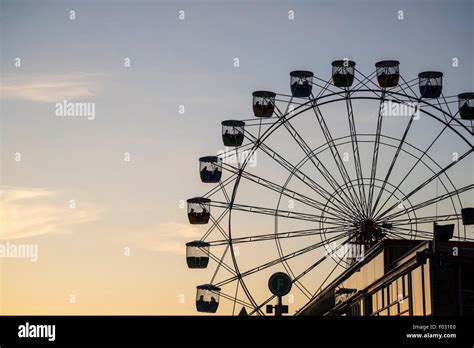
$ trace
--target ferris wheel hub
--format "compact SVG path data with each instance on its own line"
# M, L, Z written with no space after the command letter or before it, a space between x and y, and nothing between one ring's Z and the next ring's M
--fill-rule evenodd
M381 240L385 237L385 233L383 232L381 227L373 220L369 218L366 218L358 223L356 227L355 243L364 245L368 248L372 247L375 244Z

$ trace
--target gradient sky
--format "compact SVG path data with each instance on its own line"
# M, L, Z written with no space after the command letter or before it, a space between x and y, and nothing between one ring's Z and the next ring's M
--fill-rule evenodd
M209 281L212 270L192 272L185 267L184 242L200 238L204 229L189 225L180 201L203 193L211 189L200 182L196 160L202 155L214 154L223 147L220 136L222 119L251 119L251 92L262 88L289 94L288 73L296 69L307 69L324 78L330 77L330 61L347 57L357 62L358 70L370 73L376 60L400 59L402 75L409 80L425 69L445 72L444 93L449 96L474 89L473 0L431 1L348 1L26 1L1 0L1 69L2 241L39 245L39 259L36 263L21 259L0 259L0 314L194 314L195 285ZM96 102L96 119L55 117L55 104L63 100ZM242 222L242 228L249 226L260 234L272 232L271 219ZM472 160L454 175L461 186L472 182ZM431 133L419 126L410 136L421 141ZM259 152L259 167L269 175L275 174ZM372 128L374 108L362 107ZM440 147L437 154L449 157L451 149ZM76 10L76 21L69 20L69 10ZM185 11L185 21L177 20L180 9ZM295 11L295 20L288 21L288 10ZM404 10L404 21L397 20L398 10ZM234 57L240 58L240 68L233 67ZM261 295L268 295L266 284L262 282ZM126 56L131 59L131 67L123 67ZM179 104L185 106L184 116L178 113ZM21 57L21 68L14 65L16 57ZM69 209L70 200L76 200L76 209ZM404 125L392 123L394 133ZM124 162L125 152L130 153L131 162ZM18 151L22 158L21 163L14 160ZM459 66L453 67L453 58L458 58ZM130 256L123 255L126 247L130 249ZM75 295L76 303L70 303L71 295Z

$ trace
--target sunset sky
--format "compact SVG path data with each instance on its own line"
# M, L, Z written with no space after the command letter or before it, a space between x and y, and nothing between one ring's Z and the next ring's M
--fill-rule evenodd
M384 59L398 59L401 63L401 72L407 80L415 78L420 70L444 71L444 94L448 96L474 90L473 2L469 0L437 1L365 1L361 0L315 1L66 1L0 0L1 42L1 225L0 242L38 245L38 260L0 258L0 314L195 314L195 286L209 281L215 268L193 271L186 268L184 243L203 236L206 228L189 224L181 201L207 192L212 187L200 182L197 158L222 151L221 121L228 119L248 119L252 117L251 94L253 90L267 89L289 95L289 71L305 68L326 79L330 77L330 61L347 57L357 62L357 68L368 74L374 71L374 62ZM55 104L64 100L95 103L95 118L55 116ZM272 233L273 218L241 220L237 228L252 230L254 234ZM258 152L260 174L271 176L281 184L288 178L265 161L264 154ZM273 257L275 244L260 252L242 247L243 267L255 257ZM473 163L470 156L469 164L453 174L460 187L472 182ZM360 121L372 126L376 105L364 105ZM432 134L430 129L418 126L410 137L421 142ZM275 206L276 199L254 191L255 202ZM452 148L441 146L435 152L448 163ZM252 287L262 298L269 295L266 283L262 281L261 288ZM304 305L304 299L295 292L294 310ZM275 146L285 147L288 138L273 139ZM393 132L405 127L392 120ZM288 11L295 11L295 20L288 20ZM185 20L179 20L179 10L185 10ZM397 20L398 10L403 10L404 20ZM250 197L251 189L244 186L241 190ZM240 67L234 67L234 58L239 58ZM130 67L123 66L126 58L130 58ZM75 11L75 20L70 19L70 10ZM459 65L453 68L453 58L457 58ZM179 105L184 105L184 114L179 113ZM338 111L327 111L334 118ZM474 203L471 196L465 202Z

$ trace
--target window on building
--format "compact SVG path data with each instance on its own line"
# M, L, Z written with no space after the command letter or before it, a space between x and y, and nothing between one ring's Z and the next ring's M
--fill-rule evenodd
M411 294L412 302L413 306L412 315L416 316L420 316L424 315L424 305L423 286L423 282L422 265L412 270L411 275Z
M410 310L409 287L409 273L405 273L379 289L370 296L365 298L371 300L371 312L363 312L369 315L379 316L386 315L393 316L406 315L410 315L409 308ZM363 308L367 308L367 306Z

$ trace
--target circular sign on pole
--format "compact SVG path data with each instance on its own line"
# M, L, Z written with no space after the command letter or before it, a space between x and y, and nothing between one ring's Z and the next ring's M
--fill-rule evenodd
M284 296L288 294L291 290L292 285L292 281L290 277L285 273L281 272L277 272L272 275L269 279L268 284L269 289L272 293L273 294L277 296Z

